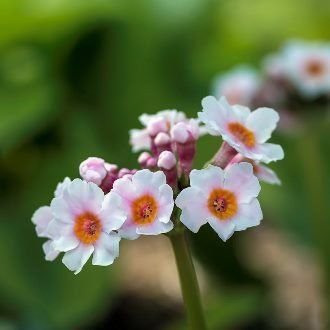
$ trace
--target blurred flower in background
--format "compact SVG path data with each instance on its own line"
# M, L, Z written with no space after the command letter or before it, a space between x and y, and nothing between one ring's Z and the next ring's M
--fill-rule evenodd
M330 271L330 245L327 238L329 213L329 87L326 72L330 36L329 27L330 3L323 0L300 0L268 2L182 0L94 1L61 1L14 0L0 2L0 220L2 224L0 235L0 328L80 329L100 329L107 327L126 329L181 329L182 309L167 244L148 237L138 240L134 246L121 244L121 261L108 269L93 268L88 264L76 278L57 260L53 263L46 263L30 221L30 216L40 203L46 205L53 194L52 188L66 175L77 178L80 161L92 154L133 169L137 167L135 156L131 155L127 131L138 125L137 118L140 113L152 113L157 109L177 108L192 117L201 109L197 106L203 96L211 93L213 79L247 64L261 93L249 88L245 105L255 108L266 105L281 111L282 134L274 135L274 143L282 144L288 156L280 165L271 165L282 181L282 188L263 186L259 199L263 206L264 219L259 229L235 235L225 244L220 243L216 233L205 225L191 238L202 284L207 317L211 329L283 328L292 329L323 329L326 311L323 297L330 291L325 280ZM217 139L206 137L198 140L195 167L201 167L219 146ZM111 185L119 170L112 167L106 185ZM294 65L291 70L283 69L290 59ZM288 40L299 40L288 46ZM307 73L311 80L303 80ZM302 303L308 299L308 308Z

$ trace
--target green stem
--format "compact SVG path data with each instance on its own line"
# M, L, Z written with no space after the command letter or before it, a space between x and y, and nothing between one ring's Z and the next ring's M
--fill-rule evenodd
M180 281L183 298L188 320L189 330L205 330L206 326L200 297L200 293L196 274L187 240L186 239L184 231L179 231L170 236L170 238L174 252Z

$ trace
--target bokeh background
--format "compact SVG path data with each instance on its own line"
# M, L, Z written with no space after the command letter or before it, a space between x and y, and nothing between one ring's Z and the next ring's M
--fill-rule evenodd
M166 238L148 238L122 242L120 259L112 266L105 268L88 266L76 277L64 267L59 259L53 263L45 262L41 248L42 240L37 238L30 218L36 208L50 202L56 184L66 176L78 177L78 164L89 156L98 156L123 167L136 168L136 155L132 154L128 142L128 129L138 127L138 115L173 107L195 117L200 108L200 100L209 93L214 76L242 62L257 66L265 55L278 49L287 39L330 40L330 2L325 0L229 1L201 0L48 0L0 0L0 330L33 329L184 329L184 315L173 256ZM325 329L327 285L330 257L329 229L330 163L330 128L325 111L313 112L312 106L308 134L297 131L279 132L272 140L283 144L287 158L273 166L283 181L282 187L263 185L261 197L265 218L261 226L235 235L225 244L214 233L206 227L191 238L200 279L207 318L211 329ZM200 166L217 150L219 141L210 136L200 140L196 165Z

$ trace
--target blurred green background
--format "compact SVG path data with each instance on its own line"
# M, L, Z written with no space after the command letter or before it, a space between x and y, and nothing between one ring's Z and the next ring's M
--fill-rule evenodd
M138 115L144 112L150 113L167 108L176 108L193 117L200 110L200 100L210 93L210 84L215 75L242 62L257 66L265 55L276 50L288 39L330 40L330 2L325 0L232 1L198 0L70 0L0 0L0 311L0 329L102 329L111 325L113 329L181 329L182 309L180 304L165 310L173 317L164 316L164 306L146 305L143 316L128 310L125 321L120 311L126 306L134 310L139 305L126 301L139 301L135 295L126 296L120 283L125 267L119 264L106 268L86 266L79 276L74 276L58 261L51 263L45 261L41 248L42 240L37 238L30 220L34 209L50 202L56 184L66 176L78 177L78 164L89 156L98 156L124 167L135 168L137 164L128 144L128 129L138 127ZM323 124L312 130L313 139L294 134L279 134L272 139L284 145L286 159L273 166L283 181L282 187L263 186L261 200L266 216L262 226L285 236L289 245L299 246L304 260L318 260L319 246L323 251L320 256L329 256L329 242L317 244L313 227L314 216L329 220L329 200L330 140L329 127L318 114L314 116ZM212 232L204 228L192 240L197 259L206 277L212 280L212 289L205 292L205 302L209 322L213 329L257 329L276 328L281 322L270 293L278 285L249 265L241 251L251 238L248 232L238 233L225 245ZM207 136L200 141L197 164L203 164L217 150L218 140ZM280 257L268 267L285 267L292 262ZM298 323L286 324L284 329L300 329ZM328 232L329 227L316 228L316 232ZM276 253L264 246L253 246L258 249ZM301 277L307 268L300 268ZM133 246L137 242L123 242Z

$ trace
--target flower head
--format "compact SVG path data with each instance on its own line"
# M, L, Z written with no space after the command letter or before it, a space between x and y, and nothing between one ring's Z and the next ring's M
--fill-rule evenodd
M239 105L230 106L225 97L221 97L219 101L215 97L209 96L202 99L203 112L198 113L200 119L205 125L210 134L215 135L220 135L228 144L245 157L258 161L268 163L272 161L281 160L284 156L283 149L278 145L265 143L271 136L272 132L276 127L279 117L278 113L274 110L269 108L259 108L252 112L246 107Z
M312 99L330 92L330 44L322 43L312 43L294 41L287 44L279 55L284 67L285 76L290 82L299 91L302 96Z
M130 178L124 177L116 181L110 195L115 197L120 202L114 206L117 211L124 212L126 220L122 227L120 228L119 233L122 237L130 239L137 239L141 234L146 235L155 235L168 232L173 228L173 224L170 219L174 204L172 188L166 184L166 178L163 172L159 171L154 173L146 169L137 172Z
M92 264L104 266L112 264L114 260L119 254L119 246L120 236L112 230L118 230L125 220L125 215L119 208L115 207L120 202L115 196L107 194L105 197L103 192L98 186L93 183L84 181L80 179L74 179L63 191L62 195L53 199L51 203L51 210L53 218L48 227L48 231L52 234L54 247L57 251L66 252L62 260L65 265L76 274L80 272L82 268L92 254L93 254Z
M225 96L230 104L239 104L250 105L252 101L259 89L261 84L261 80L256 71L248 66L241 65L229 72L218 76L215 80L213 89L214 91L214 95L218 98Z
M253 168L251 164L243 162L234 164L229 168L225 170L215 166L210 165L206 169L198 170L193 170L190 174L190 182L191 186L183 190L178 196L175 202L178 207L182 209L181 222L192 231L196 233L202 225L208 222L217 233L221 239L225 241L236 231L240 231L259 224L262 219L262 212L257 197L260 191L260 185L257 178L253 175Z

